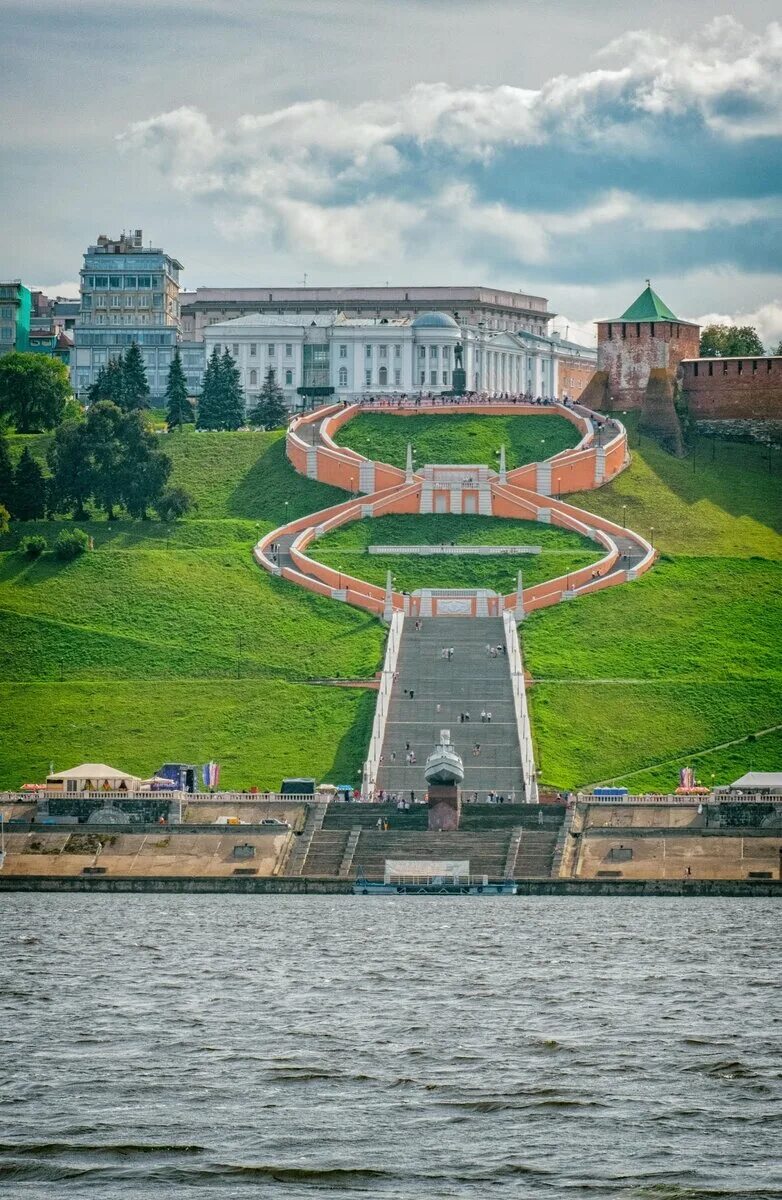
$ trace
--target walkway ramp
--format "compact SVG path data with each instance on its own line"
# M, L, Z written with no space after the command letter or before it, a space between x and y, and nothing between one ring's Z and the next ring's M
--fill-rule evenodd
M460 616L423 619L418 632L412 619L405 621L383 744L383 760L378 771L377 788L392 793L422 795L426 788L423 772L426 758L432 751L443 728L450 729L452 742L464 761L463 796L469 800L476 794L481 801L492 791L509 799L524 800L523 773L502 618L465 618ZM495 658L488 653L486 646L502 647ZM410 749L415 755L415 764L406 763ZM481 720L482 712L491 713L491 722ZM453 658L444 657L443 650L453 648ZM469 713L470 721L460 722L461 713ZM480 745L479 755L472 752L476 744Z

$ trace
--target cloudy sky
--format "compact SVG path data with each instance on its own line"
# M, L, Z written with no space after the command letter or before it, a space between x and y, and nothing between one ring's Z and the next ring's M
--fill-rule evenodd
M138 227L185 263L185 286L319 284L492 284L545 294L575 334L586 334L593 318L621 313L649 277L675 312L692 319L717 314L754 322L768 342L782 338L782 31L778 0L745 0L733 10L712 0L620 0L267 0L0 0L0 274L54 290L74 289L83 248L99 233Z

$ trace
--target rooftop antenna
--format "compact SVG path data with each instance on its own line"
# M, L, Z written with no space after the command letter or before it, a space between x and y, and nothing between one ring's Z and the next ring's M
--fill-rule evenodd
M303 276L303 287L306 288L307 286L307 279L308 277L306 271Z
M648 278L645 280L647 287L651 288L651 282L649 278Z

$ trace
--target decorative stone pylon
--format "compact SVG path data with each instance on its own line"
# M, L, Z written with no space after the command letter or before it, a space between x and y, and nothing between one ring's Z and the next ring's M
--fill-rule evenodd
M407 446L405 478L406 483L412 483L413 479L413 460L412 445L408 442Z
M383 619L386 623L390 623L393 616L393 602L392 575L389 569L387 573L384 602Z
M517 574L516 602L515 603L515 619L518 624L525 619L525 612L523 595L522 572L520 569Z
M506 460L505 447L503 443L500 448L499 463L499 480L501 484L505 484L507 481Z

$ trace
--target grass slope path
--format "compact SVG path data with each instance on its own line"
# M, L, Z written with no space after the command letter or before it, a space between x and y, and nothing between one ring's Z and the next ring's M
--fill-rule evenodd
M624 470L629 461L624 425L579 406L511 404L507 402L416 403L375 401L370 405L328 406L294 420L286 436L286 452L294 468L309 479L342 487L355 495L353 499L287 522L261 537L254 550L256 561L266 570L312 591L389 618L394 611L416 616L422 612L422 596L388 589L307 555L309 544L338 528L363 519L415 513L473 513L552 525L581 535L601 547L600 557L588 563L568 562L556 577L488 599L489 616L513 609L518 615L638 578L652 566L656 553L648 540L616 521L575 507L561 498L569 492L600 487ZM480 463L425 466L415 471L409 452L405 468L371 459L352 447L337 444L335 437L345 424L363 413L375 433L384 432L380 422L406 418L420 448L416 422L427 422L423 441L428 450L437 444L431 435L433 422L442 422L444 446L449 447L448 429L455 423L490 414L504 420L507 435L522 419L535 434L521 439L525 449L553 444L562 448L543 460L508 468L503 445L496 471ZM573 427L582 436L575 447L569 446ZM571 436L556 432L558 422ZM400 458L397 436L393 456ZM479 452L486 458L487 447L482 445Z

